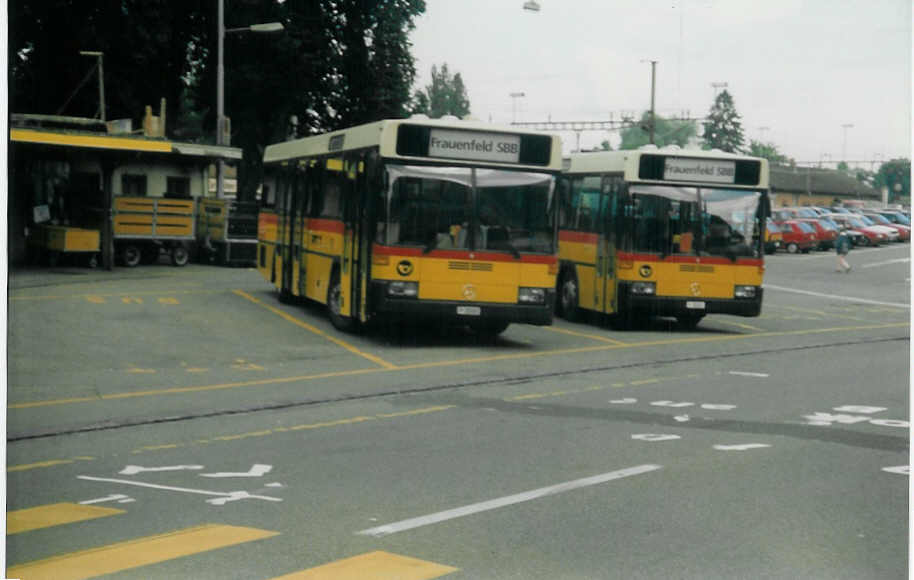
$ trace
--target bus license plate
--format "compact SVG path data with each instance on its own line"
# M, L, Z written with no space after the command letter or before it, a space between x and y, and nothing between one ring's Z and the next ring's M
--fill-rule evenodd
M686 301L686 309L705 309L705 301Z
M481 314L481 308L477 306L457 306L457 315L478 316Z

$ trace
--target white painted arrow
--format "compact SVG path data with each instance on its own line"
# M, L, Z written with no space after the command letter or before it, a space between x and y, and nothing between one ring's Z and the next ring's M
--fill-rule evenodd
M187 470L200 470L204 468L204 466L198 465L184 465L155 467L145 467L134 465L128 465L118 473L124 475L134 475L143 472L161 472Z
M248 472L225 472L200 474L201 477L219 478L240 477L260 477L268 473L272 470L272 466L265 464L254 464Z

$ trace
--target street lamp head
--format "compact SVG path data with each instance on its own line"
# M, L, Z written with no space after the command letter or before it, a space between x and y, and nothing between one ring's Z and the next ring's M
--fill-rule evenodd
M282 23L278 22L269 22L271 23L254 24L249 27L251 32L260 33L274 33L283 31L284 27Z
M540 11L540 7L539 3L534 0L527 0L523 5L523 9L527 11L536 12Z

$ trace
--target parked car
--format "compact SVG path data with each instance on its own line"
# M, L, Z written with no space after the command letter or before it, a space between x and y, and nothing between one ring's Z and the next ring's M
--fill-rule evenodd
M781 245L783 239L780 227L769 217L766 222L766 227L764 243L765 254L774 254Z
M817 237L817 242L816 249L821 250L826 250L834 247L835 241L838 235L838 228L829 220L805 218L795 220L797 221L811 225L815 230Z
M878 229L887 235L887 241L894 242L900 241L901 234L894 228L890 226L879 224L862 213L857 217L866 225Z
M904 225L910 227L911 225L911 221L903 212L895 210L878 210L878 213L886 218L893 223Z
M789 220L778 223L781 229L782 237L782 243L787 252L793 254L799 252L807 253L817 245L818 241L815 229L809 224L796 220Z
M863 215L872 221L877 225L881 225L893 228L898 232L899 236L898 241L903 242L910 241L911 234L911 230L910 226L894 223L886 217L879 213L875 212L865 212Z
M836 214L829 214L827 217L849 230L855 231L865 236L859 240L858 244L866 246L877 246L888 241L888 236L883 232L870 226L868 226L855 215L838 213Z
M799 218L818 218L818 213L810 207L783 207L783 208L772 209L772 217L777 222L782 222L788 220Z

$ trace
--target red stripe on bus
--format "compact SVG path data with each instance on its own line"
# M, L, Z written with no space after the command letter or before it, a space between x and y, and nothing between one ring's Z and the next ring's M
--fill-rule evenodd
M571 231L561 230L559 233L559 240L561 241L581 243L597 243L598 239L598 234L594 233Z
M268 213L259 213L259 222L267 224L278 224L278 217L276 214Z
M727 257L695 256L668 256L661 259L659 255L634 253L619 252L617 256L619 260L637 261L646 262L655 262L707 264L726 265L736 265L759 266L763 265L763 260L756 258L737 258L736 263Z
M345 227L342 221L323 219L311 218L307 220L307 226L310 231L321 231L333 233L343 234Z
M374 244L372 250L374 254L381 255L409 256L414 257L424 257L446 259L456 259L484 261L511 262L518 261L513 255L509 254L462 250L433 250L427 253L419 248L393 247ZM521 254L520 261L526 263L555 264L558 259L553 255L543 255Z

